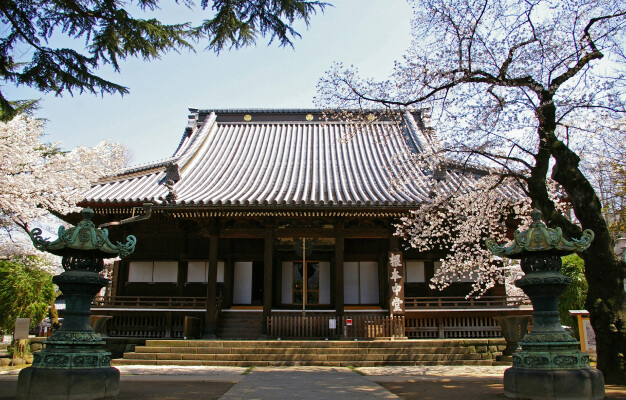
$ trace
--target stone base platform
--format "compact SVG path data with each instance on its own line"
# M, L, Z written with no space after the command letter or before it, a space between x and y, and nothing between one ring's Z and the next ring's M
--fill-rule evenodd
M550 400L599 400L605 398L605 388L602 372L591 368L569 369L526 369L513 367L506 370L504 374L504 392L507 397L517 399Z
M120 374L118 369L112 367L104 368L76 369L55 369L30 367L22 370L19 375L16 400L37 400L41 399L52 400L86 400L107 399L116 397L119 392L119 382Z

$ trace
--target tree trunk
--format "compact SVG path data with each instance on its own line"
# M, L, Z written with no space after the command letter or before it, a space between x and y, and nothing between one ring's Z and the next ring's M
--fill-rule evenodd
M606 383L626 384L626 372L624 355L626 354L626 296L624 290L624 279L626 275L626 263L617 258L613 250L613 242L602 214L602 206L593 188L579 168L579 157L562 142L553 137L550 144L552 156L556 162L553 169L552 178L563 186L568 195L575 214L584 229L591 229L596 236L588 250L581 255L585 262L585 273L589 287L586 303L586 307L590 312L590 319L596 333L598 367L603 373Z

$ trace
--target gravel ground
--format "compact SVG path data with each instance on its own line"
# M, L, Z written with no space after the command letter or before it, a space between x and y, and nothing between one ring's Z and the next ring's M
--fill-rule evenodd
M361 367L356 370L368 376L481 376L485 377L490 376L503 376L504 372L508 367L506 366L496 366L492 367L484 366L417 366L413 367L407 366L389 366L385 367ZM248 368L238 367L187 366L130 366L126 365L117 367L122 375L202 375L207 376L230 375L239 375L245 372ZM15 375L19 374L19 369L0 371L0 375Z
M237 367L224 367L202 366L130 366L117 366L121 375L212 375L239 375L247 370L247 368Z
M223 367L201 366L138 366L118 366L121 375L202 375L206 376L229 375L239 375L246 371L248 368L236 367ZM21 369L14 369L12 370L0 370L0 375L18 375Z
M413 376L503 376L504 371L509 367L505 366L497 366L493 367L481 366L419 366L414 367L402 366L389 366L385 367L368 367L356 368L359 372L369 376L396 376L400 375ZM234 367L188 366L119 366L117 367L122 375L237 375L242 374L248 368Z
M365 367L357 368L358 371L369 376L394 376L398 375L421 376L503 376L504 372L509 366L418 366L412 367L410 366L388 366L384 367Z

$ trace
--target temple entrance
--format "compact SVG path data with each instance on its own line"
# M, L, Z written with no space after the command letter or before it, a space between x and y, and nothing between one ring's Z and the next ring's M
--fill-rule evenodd
M293 304L303 304L303 287L306 283L306 305L316 305L320 303L319 294L319 278L320 266L319 262L307 262L304 264L301 262L293 262Z
M263 298L263 262L240 261L234 263L233 279L233 305L243 305L262 306Z

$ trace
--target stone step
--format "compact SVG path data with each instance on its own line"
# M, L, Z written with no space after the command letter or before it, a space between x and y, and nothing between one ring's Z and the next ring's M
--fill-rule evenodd
M407 348L431 347L441 347L494 346L505 345L504 339L477 339L455 340L430 340L426 339L414 340L361 340L357 341L347 340L332 341L320 340L299 341L297 340L241 340L237 341L223 340L160 340L148 339L145 346L149 347L153 346L158 347L208 347L212 348L237 347L248 347L253 348L258 347L269 348L267 347L283 348L287 347L296 348L320 348L329 347L362 348L395 348L403 346Z
M349 361L353 362L370 361L446 361L471 360L482 360L481 354L394 354L390 355L386 354L331 354L327 355L323 354L250 354L246 355L240 354L189 354L147 353L124 353L124 359L131 360L189 360L212 361L300 361L304 362L331 361Z
M208 365L243 366L320 365L341 366L345 365L366 366L393 365L494 365L493 355L503 350L505 346L504 339L472 339L468 340L438 340L354 341L244 340L233 341L225 340L147 340L145 346L137 346L134 352L124 353L124 359L114 360L117 365Z
M340 354L354 352L356 348L328 347L319 348L287 347L283 348L269 347L214 347L170 347L138 346L134 349L136 353L170 353L193 354L300 354L304 353L311 354ZM407 347L392 348L388 347L380 348L366 348L358 349L360 354L405 354L409 353L416 354L471 354L471 349L467 347L434 347L430 348L424 347L417 347L413 348Z
M116 359L112 361L112 366L131 365L187 366L218 366L249 367L253 366L262 367L267 366L271 367L282 366L313 366L346 367L350 366L359 367L373 367L393 365L400 366L447 366L451 365L464 366L490 366L493 364L491 360L457 360L453 362L447 361L397 361L393 362L385 361L310 361L306 362L296 361L211 361L189 360L138 360Z

